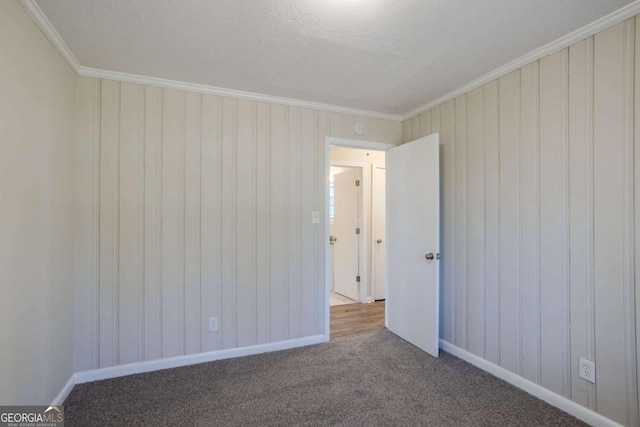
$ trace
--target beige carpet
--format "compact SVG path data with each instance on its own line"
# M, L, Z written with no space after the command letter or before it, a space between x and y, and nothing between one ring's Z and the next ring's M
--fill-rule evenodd
M387 331L383 330L360 335L341 338L326 344L137 375L75 386L65 403L66 426L280 426L303 425L386 426L399 425L432 426L573 426L584 425L574 418L445 352L436 360Z

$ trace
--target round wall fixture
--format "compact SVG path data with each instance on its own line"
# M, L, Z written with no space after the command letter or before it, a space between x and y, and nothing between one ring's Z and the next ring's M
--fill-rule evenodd
M354 124L352 129L354 134L357 135L361 136L362 135L365 133L365 127L362 123L358 122Z

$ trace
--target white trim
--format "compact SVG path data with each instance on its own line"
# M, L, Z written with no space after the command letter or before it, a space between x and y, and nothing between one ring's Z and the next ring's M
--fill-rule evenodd
M79 76L90 77L151 86L243 99L298 107L351 115L367 118L381 119L400 122L403 117L399 114L391 114L316 102L249 92L193 83L113 71L82 66L75 57L60 35L34 0L20 0L22 6L50 42L59 52Z
M80 76L111 80L136 84L154 86L191 92L264 102L312 109L357 116L395 121L401 121L401 115L381 113L353 108L283 97L275 96L205 85L160 78L125 73L98 69L81 66L77 72Z
M361 284L358 296L358 302L364 303L368 302L368 288L369 286L367 250L367 232L368 218L366 214L366 208L364 202L364 196L368 190L366 173L367 167L367 163L360 162L340 161L330 161L330 166L357 168L361 170L360 174L361 184L360 190L358 196L358 207L360 215L359 222L359 226L361 229L361 233L359 237L359 251L358 260L360 269Z
M540 47L506 64L501 66L478 78L448 93L402 115L402 121L408 120L441 104L479 87L509 73L555 52L568 47L593 35L617 24L640 13L640 0L636 0L611 13L588 24L570 33Z
M75 380L75 374L73 374L66 383L63 387L59 393L54 399L51 404L51 405L55 406L62 405L65 400L70 393L76 383Z
M441 349L459 358L464 360L481 369L560 409L588 424L593 426L612 427L621 427L621 425L565 397L555 393L539 385L505 369L469 352L441 339L440 344Z
M327 146L343 147L348 148L362 149L366 149L380 151L386 151L397 146L393 144L370 141L367 141L351 139L335 137L326 137Z
M270 352L277 351L318 344L329 341L325 335L316 335L307 337L245 347L235 348L175 357L128 364L87 371L78 372L74 375L75 379L75 384L80 384L95 381L161 370L192 365L219 360L234 358Z
M80 65L72 52L35 1L36 0L20 0L23 7L34 22L53 46L57 50L76 73L79 73Z
M279 104L379 119L402 122L431 109L451 99L470 91L541 58L571 45L619 23L640 13L640 0L635 1L566 35L528 53L448 93L404 114L390 114L334 105L242 91L192 83L99 69L81 66L65 42L34 0L19 0L23 7L53 46L56 48L78 75L84 76L181 90Z
M256 93L180 81L111 71L81 66L77 72L80 76L111 80L136 84L153 86L178 90L241 99L306 108L329 112L353 115L361 117L387 120L401 122L401 115L382 113L335 105Z

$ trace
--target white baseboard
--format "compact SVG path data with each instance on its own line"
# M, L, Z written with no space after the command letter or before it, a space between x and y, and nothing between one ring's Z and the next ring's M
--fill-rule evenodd
M577 403L507 370L446 341L440 339L440 348L449 353L472 364L477 367L554 406L593 426L604 427L622 427L621 425Z
M73 388L75 384L75 376L73 373L62 389L52 402L51 405L55 406L62 405L65 400Z
M324 335L316 335L307 337L251 346L195 354L162 359L134 363L87 371L78 372L74 374L75 384L79 384L88 382L120 377L135 374L179 367L214 361L239 357L306 346L322 343L328 341L328 337Z

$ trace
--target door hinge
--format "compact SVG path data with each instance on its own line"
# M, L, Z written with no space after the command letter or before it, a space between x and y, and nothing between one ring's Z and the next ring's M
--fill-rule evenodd
M355 182L355 186L358 187L360 186L360 180L356 180Z
M356 228L356 235L359 235L360 233L360 228Z
M360 283L361 279L361 277L359 276L356 277L356 282L359 283Z

